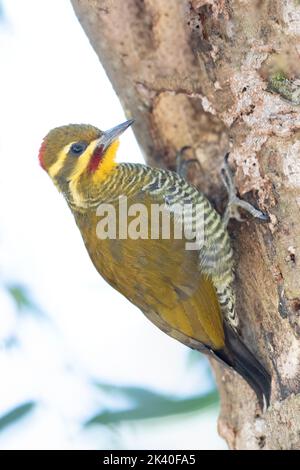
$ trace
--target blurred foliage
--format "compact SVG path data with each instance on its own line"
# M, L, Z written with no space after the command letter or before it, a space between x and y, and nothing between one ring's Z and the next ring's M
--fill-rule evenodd
M137 420L142 420L150 418L160 418L173 415L185 414L191 412L198 412L206 410L209 406L217 406L219 398L217 391L213 390L207 393L184 398L178 398L154 392L144 388L125 386L117 386L98 383L96 386L113 396L121 397L127 401L132 405L120 410L112 409L108 410L104 410L89 419L84 425L89 426L94 424L103 425L108 425Z
M18 312L26 312L42 314L41 310L32 299L31 295L28 290L24 285L17 283L12 283L5 286L8 292L14 301Z
M96 382L92 383L102 392L103 392L110 398L126 404L121 407L115 405L97 412L83 426L100 425L113 426L125 422L138 421L153 418L161 418L178 415L182 415L193 412L195 413L203 411L212 406L217 406L219 398L217 392L214 388L205 394L194 395L180 398L170 395L163 394L146 388L134 386L119 386L103 383ZM20 283L14 282L4 286L7 291L14 301L17 312L41 313L41 311L33 299L27 287ZM37 403L30 401L18 406L0 417L0 431L2 431L8 426L15 423L33 410ZM187 368L197 366L202 363L204 359L198 352L190 351L187 355ZM207 362L207 372L212 384L214 384ZM8 338L4 343L7 347L7 342L12 338Z
M16 309L19 312L27 311L33 313L42 313L33 300L28 290L24 285L17 283L11 283L9 284L5 284L3 287L8 293L14 301ZM4 431L9 426L16 423L31 412L33 410L37 403L33 401L29 401L17 406L16 407L0 416L0 432ZM15 334L2 340L2 346L6 349L19 345L17 336Z
M133 386L119 386L97 382L93 384L111 398L118 399L128 404L122 408L114 406L108 409L104 409L97 413L84 423L85 426L96 425L117 425L123 422L138 421L153 418L161 418L169 416L182 415L192 412L200 412L205 410L209 407L217 405L219 399L217 391L214 389L205 394L200 394L182 398L175 397L144 388ZM14 283L6 284L5 288L14 301L17 312L26 312L41 313L30 293L27 287L20 283ZM8 412L0 418L0 431L4 430L7 426L16 422L29 413L36 406L35 402L31 401L20 405ZM187 356L187 367L192 367L196 366L203 361L203 357L196 351L190 351ZM210 376L210 370L207 364L207 372Z
M7 427L13 424L17 424L15 423L30 413L36 405L36 403L32 401L30 401L20 405L1 416L0 417L0 432L4 430Z
M0 0L0 22L4 21L4 15L5 17L4 13L4 10L2 1Z

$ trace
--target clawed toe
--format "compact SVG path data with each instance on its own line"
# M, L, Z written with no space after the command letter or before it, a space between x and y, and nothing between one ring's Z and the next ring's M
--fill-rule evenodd
M250 213L254 217L264 222L270 221L269 216L246 201L238 197L231 170L228 163L229 153L227 153L224 158L224 162L223 167L221 170L221 175L223 182L228 194L228 203L225 212L223 216L223 223L227 226L230 219L234 218L239 221L243 221L244 220L241 216L238 209L241 208Z

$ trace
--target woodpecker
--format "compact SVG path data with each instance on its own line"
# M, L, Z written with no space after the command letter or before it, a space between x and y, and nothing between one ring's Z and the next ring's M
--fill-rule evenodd
M240 206L248 210L255 216L263 219L265 215L236 196L229 169L227 164L223 173L224 182L229 192L229 205L223 220L207 198L177 172L131 163L116 163L116 156L120 136L134 121L129 120L104 132L91 125L74 124L58 127L50 131L43 141L39 153L40 164L63 195L73 214L91 260L99 273L107 282L139 308L151 322L167 334L191 348L209 354L241 375L255 391L260 406L263 410L270 403L271 383L270 374L244 343L238 332L239 319L235 308L234 269L233 255L227 225L233 207ZM176 237L172 230L168 239L160 233L155 237L99 237L96 232L99 221L98 207L109 203L116 211L117 233L121 229L120 200L125 197L128 207L137 204L150 209L154 205L161 205L176 227L178 223L178 207L190 207L187 214L188 236ZM193 249L187 249L187 243L195 234L194 228L202 231L202 242Z

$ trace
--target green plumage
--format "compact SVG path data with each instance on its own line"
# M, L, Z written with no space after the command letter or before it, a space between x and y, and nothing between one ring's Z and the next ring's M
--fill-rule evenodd
M204 195L177 174L166 170L151 168L144 165L123 163L116 166L97 184L88 171L83 170L75 184L64 176L64 165L59 170L60 181L48 172L62 191L73 213L91 259L97 270L108 282L141 310L161 330L192 348L209 353L241 374L254 389L261 405L270 401L270 376L237 335L238 317L235 311L233 256L228 232L221 218ZM104 239L96 235L100 219L98 209L103 204L109 204L114 210L117 236L122 228L120 221L120 200L125 197L128 208L136 204L142 205L146 211L140 215L140 224L147 224L153 205L159 205L170 218L171 224L170 237L163 237L162 224L158 224L158 235L153 238L148 228L147 237L129 238L111 237ZM175 234L180 220L180 210L187 207L184 237L177 238ZM193 242L199 233L203 235L197 249L189 250L186 244ZM76 171L76 163L68 158L64 164L71 175ZM93 128L94 139L106 134ZM79 132L77 141L84 141L85 135ZM53 156L45 155L53 167ZM134 220L134 216L129 216L127 222ZM91 128L87 126L87 132L91 133ZM87 153L81 157L87 159Z
M89 209L76 211L70 203L90 256L98 272L114 287L143 311L146 316L157 326L171 336L192 348L211 353L241 374L255 390L263 407L263 398L269 400L270 378L265 370L241 341L236 332L238 321L235 310L233 263L233 255L228 234L219 215L204 196L195 188L175 173L168 171L135 164L121 164L99 188L81 189L88 196L85 203ZM203 221L204 239L200 249L190 251L185 248L186 239L176 240L171 235L170 239L102 240L95 238L95 233L98 220L95 209L99 204L108 202L114 206L118 217L119 198L126 195L129 205L138 203L142 204L149 209L152 204L162 204L171 215L172 220L176 219L176 215L173 211L174 204L191 204L201 210L196 214ZM191 213L190 225L194 225L196 216Z

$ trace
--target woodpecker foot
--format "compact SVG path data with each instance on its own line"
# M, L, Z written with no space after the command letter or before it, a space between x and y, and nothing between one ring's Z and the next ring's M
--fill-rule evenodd
M223 222L226 227L230 219L234 218L239 221L244 221L239 212L238 208L242 208L248 212L254 217L262 221L267 222L270 220L268 215L253 206L249 203L241 199L237 195L237 191L234 184L233 177L231 170L228 163L229 153L225 155L223 167L221 171L221 175L223 182L228 194L228 201L227 206L225 212L223 216Z
M192 149L192 147L190 146L184 146L177 152L176 157L176 171L182 178L186 179L189 165L194 163L197 164L201 170L201 166L199 160L195 158L190 159L186 160L184 159L184 155L186 151Z

